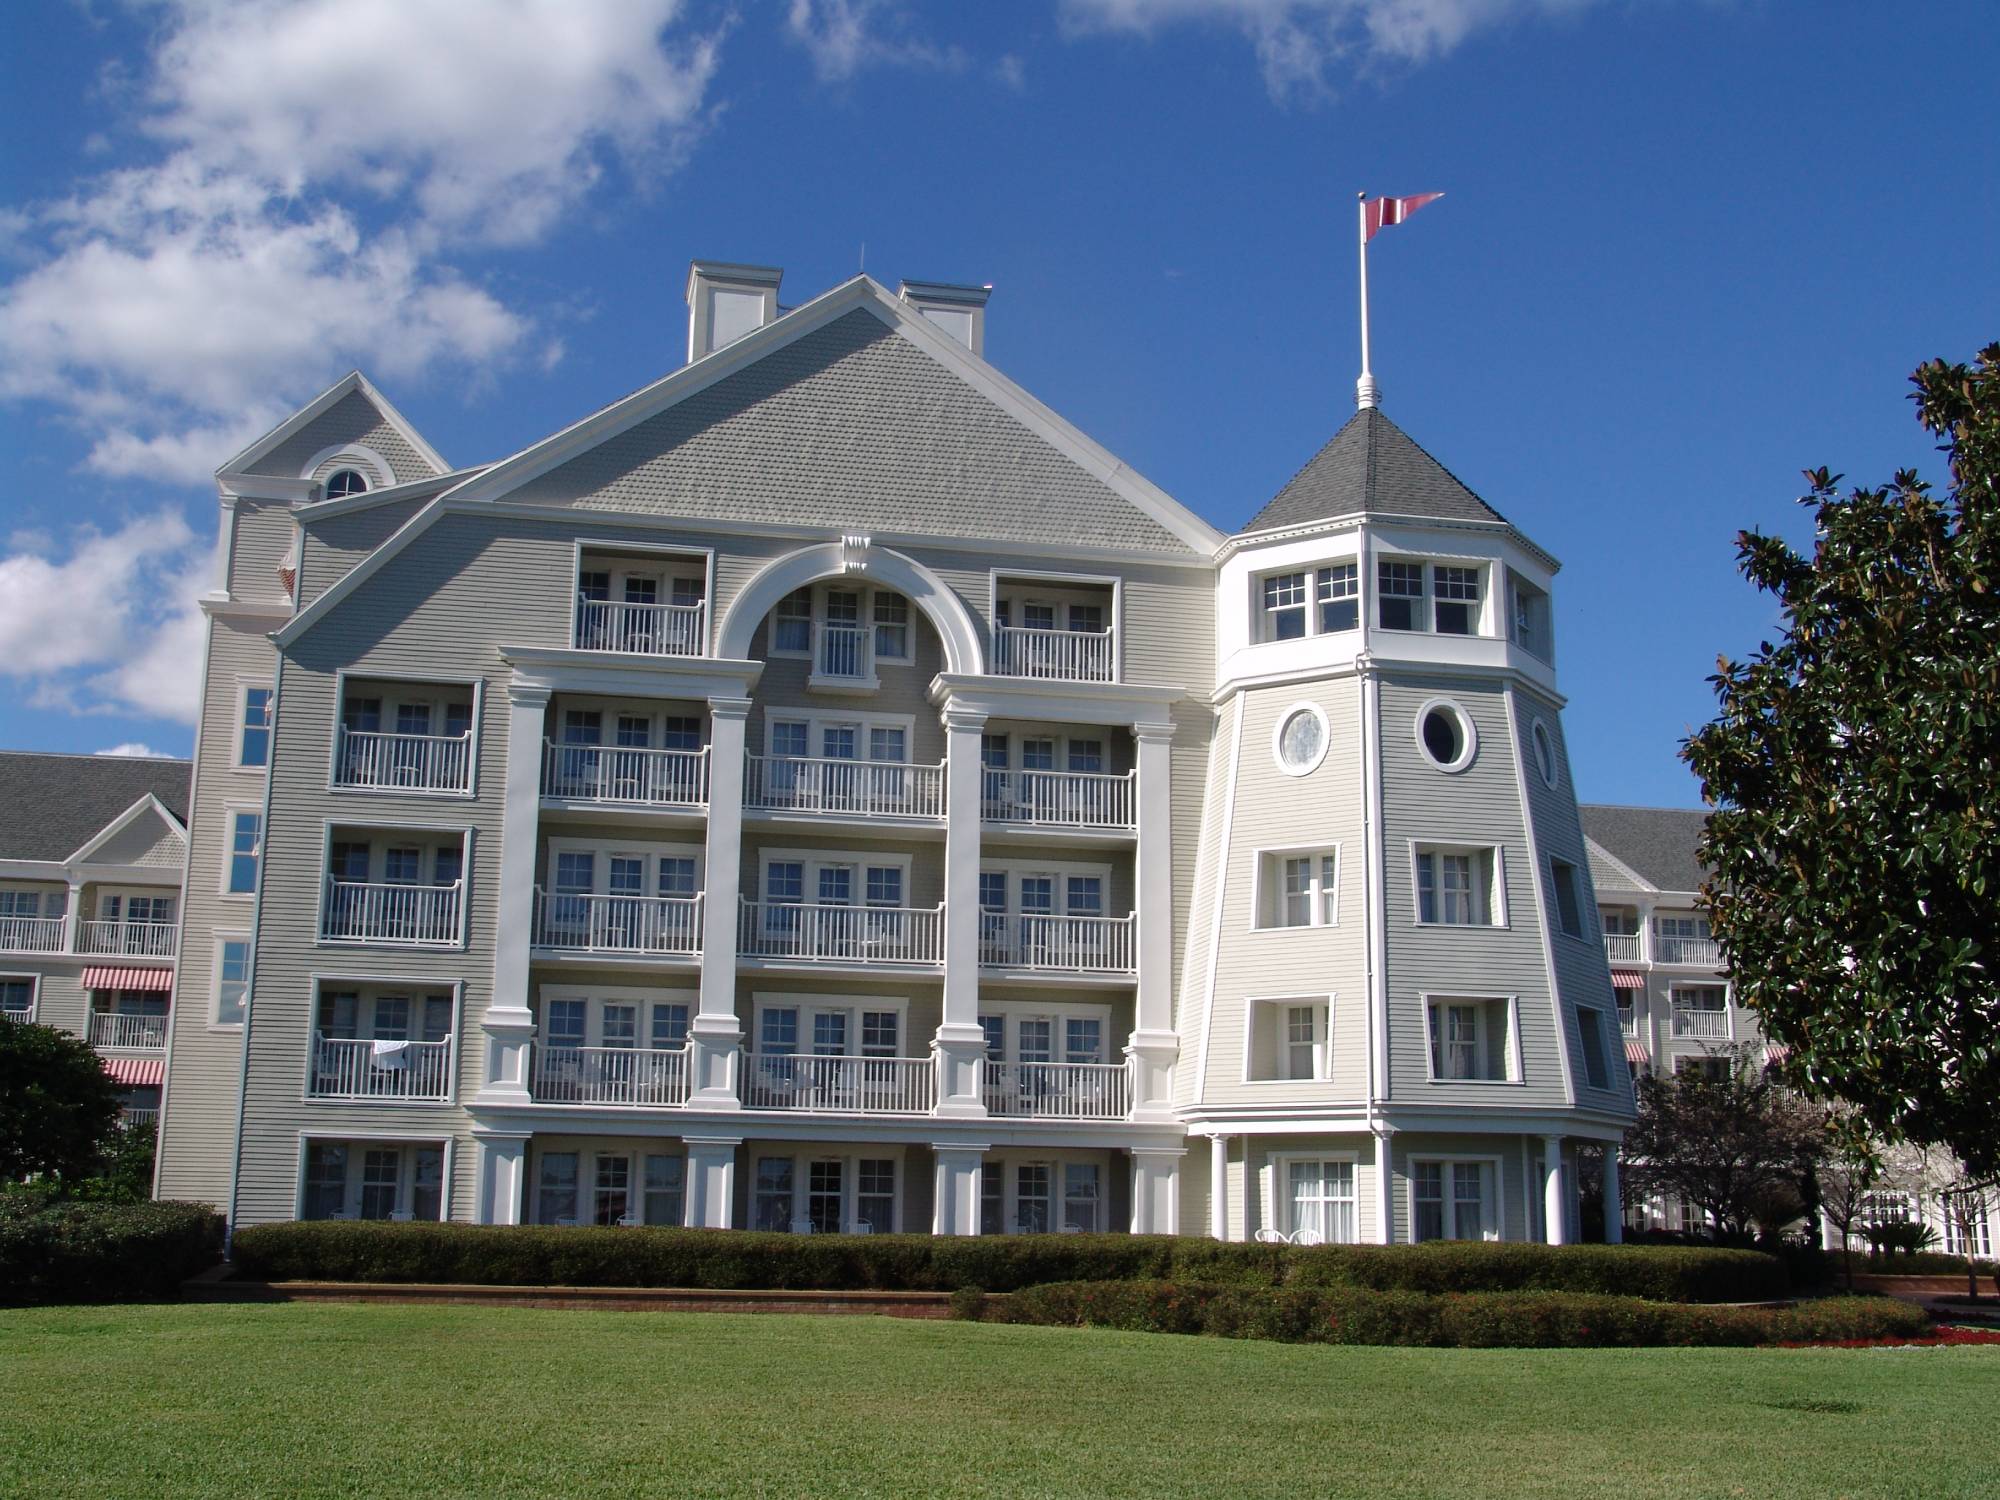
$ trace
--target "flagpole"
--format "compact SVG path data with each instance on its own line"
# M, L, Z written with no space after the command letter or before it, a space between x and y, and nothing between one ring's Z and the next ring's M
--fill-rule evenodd
M1357 381L1356 392L1357 406L1363 410L1377 405L1379 393L1372 374L1370 353L1367 254L1367 231L1366 192L1357 192L1357 227L1359 270L1361 359L1361 373Z

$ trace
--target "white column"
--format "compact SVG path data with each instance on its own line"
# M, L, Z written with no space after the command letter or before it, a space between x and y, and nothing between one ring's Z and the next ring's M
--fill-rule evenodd
M1177 1233L1179 1228L1178 1179L1180 1159L1185 1155L1185 1148L1132 1147L1130 1151L1132 1163L1131 1199L1131 1233L1166 1235Z
M1376 1243L1394 1244L1394 1179L1392 1145L1393 1130L1386 1125L1377 1127L1375 1133Z
M933 1234L938 1235L974 1236L980 1233L985 1146L939 1145L934 1147L936 1159Z
M84 883L80 880L72 880L68 883L67 904L65 909L62 951L73 954L80 951L81 925L85 918L83 909Z
M1228 1186L1229 1147L1227 1135L1215 1134L1210 1137L1210 1236L1220 1242L1229 1239Z
M1567 1242L1562 1162L1562 1137L1557 1134L1543 1137L1545 1146L1543 1172L1545 1240L1552 1245L1560 1245Z
M1619 1154L1620 1142L1612 1141L1605 1144L1603 1162L1604 1239L1607 1244L1622 1243L1622 1211Z
M474 1137L476 1164L475 1218L481 1224L519 1224L522 1220L522 1207L524 1202L529 1139L528 1135L506 1135L477 1132Z
M485 1071L475 1104L524 1104L530 1101L529 1058L536 1025L528 1003L531 934L534 920L540 789L549 688L515 682L509 686L505 770L496 911L492 990L480 1022L486 1041Z
M708 1110L738 1110L737 1072L743 1035L737 1013L737 963L745 738L750 699L737 697L710 698L709 789L705 859L702 952L698 1010L690 1026L691 1059L690 1106Z
M740 1137L690 1137L685 1138L688 1159L686 1224L689 1228L732 1228L737 1150L743 1143Z
M1172 963L1172 911L1171 724L1135 725L1137 780L1135 875L1137 925L1135 1026L1126 1049L1132 1072L1132 1118L1136 1121L1166 1121L1172 1118L1172 1070L1178 1055L1178 1035L1173 1028Z
M931 1046L938 1074L937 1114L975 1117L987 1114L981 1087L986 1039L978 1023L979 991L979 874L981 823L981 738L987 716L947 705L942 714L947 739L943 1015Z

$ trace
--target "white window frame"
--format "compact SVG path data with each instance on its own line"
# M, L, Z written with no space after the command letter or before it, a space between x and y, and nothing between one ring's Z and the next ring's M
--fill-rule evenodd
M275 718L276 700L274 679L266 677L237 677L231 735L231 771L262 777L268 773L275 750ZM267 693L264 729L266 740L265 762L260 765L247 764L243 758L244 736L247 729L248 697L251 690L261 690Z
M1093 1166L1098 1171L1097 1232L1105 1232L1111 1195L1113 1163L1106 1160L1104 1154L1087 1150L1017 1147L1009 1150L986 1152L982 1164L982 1190L988 1174L998 1173L1002 1236L1023 1233L1019 1223L1019 1172L1024 1165L1050 1168L1050 1232L1060 1232L1065 1221L1066 1168L1072 1165Z
M38 1014L40 982L43 976L38 973L28 972L0 972L0 980L9 981L26 980L29 986L29 1004L25 1013L12 1013L19 1019L32 1024Z
M1245 995L1241 1082L1254 1085L1330 1082L1333 1070L1333 1039L1332 1024L1337 991ZM1316 1011L1314 1072L1302 1078L1289 1073L1289 1009L1306 1006ZM1259 1020L1267 1015L1272 1055L1260 1059L1258 1044Z
M1270 1198L1275 1209L1275 1226L1288 1235L1295 1234L1304 1226L1296 1222L1289 1184L1289 1168L1296 1163L1345 1165L1351 1169L1353 1192L1352 1210L1354 1234L1348 1241L1329 1239L1325 1243L1364 1243L1363 1211L1367 1198L1363 1186L1364 1168L1359 1151L1349 1150L1301 1150L1270 1153L1268 1160L1272 1169Z
M1409 872L1413 925L1428 931L1479 931L1509 926L1506 898L1507 886L1503 845L1491 843L1428 838L1409 840ZM1487 920L1464 923L1424 920L1422 913L1421 886L1418 860L1424 854L1439 855L1469 855L1474 857L1474 895L1484 901ZM1477 883L1480 856L1490 856L1490 887L1482 893Z
M1110 919L1131 915L1112 910L1113 865L1021 858L981 859L979 874L1004 874L1007 899L1004 914L1012 920L1023 915L1020 903L1020 882L1023 877L1048 877L1053 880L1052 905L1048 914L1057 916L1092 915ZM1100 879L1105 906L1097 913L1073 913L1068 910L1069 881L1071 877Z
M587 551L605 566L588 569L611 573L612 603L622 600L623 581L627 576L656 577L661 585L661 603L671 602L671 579L699 574L703 581L703 653L712 652L718 625L716 603L716 551L712 548L620 541L615 544L578 538L573 542L569 592L569 624L565 647L576 643L582 579ZM696 560L697 568L675 567L673 559ZM639 561L658 557L656 567Z
M848 904L858 909L866 907L866 870L871 867L900 869L903 893L902 910L925 910L915 902L912 886L913 857L910 853L879 850L765 848L758 850L757 877L754 899L760 907L768 906L768 869L772 863L800 863L804 868L800 905L818 905L819 870L829 867L852 866L856 873L853 898Z
M556 892L555 882L559 856L567 852L593 855L592 895L633 894L628 892L611 893L608 884L610 860L614 858L638 858L645 862L644 890L636 894L650 898L659 896L659 859L664 858L693 858L695 873L695 894L700 895L705 888L705 845L699 842L626 840L609 843L587 838L550 836L547 840L547 876L544 888L552 897Z
M1253 901L1250 928L1257 933L1291 933L1330 929L1340 926L1339 895L1342 876L1342 847L1339 842L1257 847L1253 852ZM1288 860L1309 859L1313 868L1308 922L1297 924L1276 920L1283 912L1286 896L1284 867ZM1331 858L1333 865L1331 884L1324 879L1324 861Z
M1377 552L1370 559L1371 572L1369 601L1373 606L1372 628L1399 633L1430 633L1430 601L1431 559L1407 554ZM1385 564L1416 568L1420 589L1416 595L1390 595L1382 588L1382 569ZM1390 598L1410 600L1412 607L1412 624L1407 627L1386 625L1382 618L1382 601Z
M1532 747L1539 776L1546 786L1552 789L1557 787L1559 780L1559 765L1554 749L1552 737L1544 721L1538 718L1532 722L1530 734Z
M1075 1018L1099 1021L1105 1055L1100 1061L1113 1064L1121 1047L1113 1032L1113 1006L1106 1004L1036 1001L1023 999L986 1001L977 1006L977 1017L996 1017L1002 1021L1002 1056L998 1061L1009 1064L1020 1063L1019 1034L1021 1022L1051 1021L1051 1050L1057 1054L1067 1054L1067 1021ZM1064 1062L1067 1056L1059 1055L1052 1060Z
M699 1009L699 990L685 988L545 982L537 984L537 1037L547 1040L546 1007L550 1002L579 1001L585 1005L585 1048L603 1047L604 1004L635 1005L638 1009L635 1025L635 1051L655 1051L651 1039L652 1004L677 1004L687 1006L690 1024Z
M1307 700L1301 700L1287 705L1277 715L1272 728L1271 749L1273 761L1280 773L1288 777L1299 778L1309 775L1323 764L1331 748L1332 738L1330 721L1323 705ZM1318 721L1321 734L1319 751L1307 762L1295 767L1285 761L1282 744L1284 730L1294 717L1302 711Z
M1482 1212L1491 1224L1490 1232L1483 1225L1481 1235L1468 1237L1457 1233L1456 1197L1451 1193L1450 1172L1446 1173L1447 1191L1443 1200L1449 1217L1448 1229L1455 1231L1442 1237L1447 1240L1472 1238L1495 1242L1505 1239L1506 1229L1506 1194L1502 1156L1493 1155L1422 1152L1412 1154L1405 1159L1404 1174L1409 1239L1416 1244L1417 1186L1415 1167L1421 1163L1436 1163L1448 1167L1464 1164L1477 1164L1489 1167L1492 1198L1490 1206L1482 1200Z
M783 1232L790 1232L791 1225L808 1217L810 1169L814 1162L839 1161L842 1165L841 1227L844 1232L857 1221L860 1160L888 1160L894 1162L895 1180L892 1215L891 1226L869 1226L874 1234L903 1232L904 1204L909 1178L907 1155L899 1144L879 1147L815 1150L756 1149L749 1153L746 1224L752 1226L756 1223L757 1195L756 1168L761 1159L789 1159L792 1164L792 1201L790 1218Z
M1418 709L1413 722L1413 738L1424 763L1446 774L1459 774L1471 766L1478 753L1478 737L1476 725L1470 713L1455 699L1443 695L1425 700ZM1424 726L1431 713L1441 711L1455 719L1460 738L1459 755L1447 762L1434 757L1424 737Z
M1448 992L1427 990L1419 992L1423 1025L1423 1046L1427 1083L1449 1088L1485 1088L1519 1086L1525 1084L1519 999L1517 994ZM1501 1044L1500 1077L1446 1078L1438 1075L1436 1051L1432 1044L1433 1016L1439 1006L1468 1005L1479 1008L1481 1031L1478 1041L1482 1056L1490 1060L1496 1040ZM1495 1007L1500 1007L1503 1018L1500 1037L1495 1038L1486 1022Z
M460 851L458 931L450 943L406 946L435 952L464 950L467 944L476 830L469 825L433 823L402 819L374 820L343 817L323 821L313 933L315 946L345 951L368 946L364 943L324 938L327 890L331 875L331 850L336 829L367 832L371 846L369 883L379 882L386 852L396 835L417 835L417 841L434 865L435 853L456 836Z
M217 930L213 932L213 945L207 1026L209 1030L236 1033L242 1030L245 1020L227 1022L220 1019L220 993L223 982L222 971L225 947L232 942L241 942L246 946L243 1006L244 1016L246 1021L251 998L251 988L254 981L255 955L250 930Z
M1432 634L1463 639L1474 639L1489 636L1487 612L1493 598L1491 565L1487 560L1466 558L1432 558L1426 560L1426 596L1429 609L1428 625ZM1473 573L1477 597L1470 601L1442 596L1438 591L1438 569L1450 569ZM1470 629L1465 632L1442 631L1437 628L1437 611L1439 604L1470 604Z
M337 1144L360 1148L359 1152L351 1152L347 1173L346 1206L358 1212L362 1167L361 1152L392 1146L403 1148L404 1160L399 1172L398 1203L407 1206L414 1190L414 1148L442 1147L440 1210L438 1223L451 1221L455 1139L450 1134L438 1135L312 1127L298 1132L295 1183L294 1220L304 1220L308 1147L314 1143Z
M399 1109L436 1109L449 1107L457 1101L461 1035L465 1013L464 980L391 973L353 973L313 970L308 975L309 1006L306 1016L306 1045L300 1084L299 1102L315 1109L358 1105ZM312 1085L321 1001L325 992L351 990L384 990L411 1000L413 1030L421 1019L421 1004L428 996L448 991L451 996L451 1017L446 1034L445 1087L443 1099L378 1097L364 1100L314 1095Z
M328 740L326 789L342 797L405 797L470 800L478 796L485 687L484 677L469 674L439 675L399 671L390 676L344 668L336 673L334 705ZM470 691L467 786L464 790L437 790L421 788L366 788L338 784L341 734L350 687L355 681L382 685L383 733L393 733L394 710L401 707L421 704L430 710L434 727L444 723L445 711L457 695L442 690L461 687ZM389 690L406 686L423 691L390 695Z
M1734 1018L1735 1004L1732 984L1718 978L1697 980L1693 979L1670 981L1667 986L1667 1008L1666 1017L1669 1042L1718 1044L1736 1041ZM1676 1000L1682 991L1719 990L1723 998L1721 1013L1724 1019L1724 1035L1718 1039L1678 1035L1674 1029L1675 1015L1680 1008Z
M268 824L263 803L226 803L224 810L221 868L218 885L218 894L223 900L254 901L261 878L268 840ZM258 819L257 849L255 853L256 873L251 890L237 891L231 888L232 869L236 855L234 847L238 817L248 814Z
M759 1056L763 1031L763 1018L768 1011L789 1009L799 1012L798 1049L793 1056L831 1055L862 1057L862 1013L866 1012L892 1012L898 1017L898 1058L910 1058L913 1039L909 1033L909 1001L905 998L892 996L770 991L752 992L752 1026L745 1050L745 1056ZM839 1011L846 1014L845 1051L839 1054L817 1054L813 1052L808 1017L810 1013Z
M905 760L874 762L866 753L858 753L854 758L857 763L915 765L916 721L914 715L873 712L844 712L828 707L795 708L771 706L765 709L762 734L763 754L767 759L779 758L773 747L773 732L778 723L807 725L807 759L824 759L822 741L824 728L851 725L857 727L857 750L867 750L870 731L876 728L904 730Z

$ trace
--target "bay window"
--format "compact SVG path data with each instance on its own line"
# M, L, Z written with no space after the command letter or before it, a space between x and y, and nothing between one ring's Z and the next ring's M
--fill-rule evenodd
M1425 925L1504 925L1499 879L1501 866L1499 850L1492 848L1474 848L1419 844L1413 850L1418 922Z
M1517 1078L1513 1004L1509 1000L1448 997L1426 999L1431 1082L1509 1082Z

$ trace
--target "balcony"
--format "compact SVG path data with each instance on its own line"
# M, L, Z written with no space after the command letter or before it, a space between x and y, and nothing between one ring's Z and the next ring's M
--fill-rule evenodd
M746 958L850 963L867 966L911 965L936 966L943 961L943 905L924 909L797 903L763 903L742 898L739 925L739 953Z
M449 1097L450 1042L316 1037L308 1093L313 1098L374 1100L387 1099L442 1101Z
M698 808L706 805L708 784L708 750L680 750L564 744L545 740L542 791L544 798L617 806L649 808Z
M94 1012L89 1016L87 1038L92 1046L115 1050L161 1051L165 1049L168 1017L164 1015L136 1015L111 1012Z
M572 952L683 957L700 954L703 896L667 897L582 893L549 892L537 887L533 941L535 947Z
M652 1049L565 1046L540 1046L535 1049L531 1088L534 1099L542 1103L639 1107L675 1107L685 1105L689 1092L689 1057L688 1048Z
M0 918L0 951L21 952L62 952L65 948L64 917L28 917L8 916Z
M173 923L103 921L91 920L79 924L77 952L88 955L171 958L176 954L178 925Z
M899 1114L929 1114L936 1098L936 1068L931 1059L752 1054L747 1057L742 1099L746 1108Z
M321 933L322 941L407 946L456 945L459 941L463 882L440 886L329 880L326 884Z
M1675 1039L1710 1041L1725 1041L1729 1039L1729 1019L1727 1011L1722 1009L1704 1009L1675 1005L1672 1014L1672 1034Z
M118 1124L122 1130L133 1133L150 1133L157 1128L159 1112L157 1108L125 1108L121 1113Z
M706 630L706 602L679 604L629 603L578 597L574 644L579 650L620 652L641 655L691 657L705 654Z
M995 1116L1081 1120L1123 1120L1130 1110L1130 1072L1124 1064L1048 1062L999 1062L985 1060L983 1094L989 1113Z
M989 771L983 773L982 816L985 821L1051 828L1130 832L1134 830L1136 771L1121 775L1047 770Z
M1636 934L1621 934L1605 933L1603 937L1608 961L1635 963L1642 959L1641 938Z
M943 765L922 765L838 758L769 757L751 754L745 757L744 808L867 819L888 817L942 819L945 811L945 778Z
M1115 632L1048 629L1025 626L995 627L994 675L1051 680L1111 682L1116 680Z
M988 912L981 918L981 963L986 966L1044 972L1087 973L1130 975L1134 973L1136 913L1120 918L1079 915L1024 914L1012 915Z
M356 730L343 725L337 729L333 784L337 788L374 791L463 793L470 790L472 761L470 730L453 736Z
M1716 968L1721 964L1719 944L1712 938L1655 935L1653 959L1658 963Z

